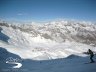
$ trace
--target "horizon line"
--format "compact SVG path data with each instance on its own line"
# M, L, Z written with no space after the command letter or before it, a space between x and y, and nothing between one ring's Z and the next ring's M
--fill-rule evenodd
M48 19L43 20L33 19L20 20L14 19L13 20L11 19L12 20L4 19L0 18L0 21L4 22L3 21L7 22L11 22L24 23L28 23L26 22L31 23L29 22L33 23L32 22L42 23L46 22L59 21L71 21L84 22L82 21L87 22L96 23L96 20L89 20L77 19L72 18L74 19L69 18L71 19L67 18L60 18Z

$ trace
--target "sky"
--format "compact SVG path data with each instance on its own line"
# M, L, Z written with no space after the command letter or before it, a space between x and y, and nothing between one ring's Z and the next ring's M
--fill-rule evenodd
M81 20L96 21L96 0L0 0L0 19L2 19L12 21L16 20L17 21L27 21L34 20L41 21L55 19L72 19Z

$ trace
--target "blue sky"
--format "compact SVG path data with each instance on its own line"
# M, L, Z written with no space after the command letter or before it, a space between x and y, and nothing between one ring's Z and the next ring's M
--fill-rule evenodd
M0 19L13 20L22 21L35 20L39 21L48 20L60 18L63 19L63 18L68 19L84 20L95 21L96 19L96 0L0 0Z

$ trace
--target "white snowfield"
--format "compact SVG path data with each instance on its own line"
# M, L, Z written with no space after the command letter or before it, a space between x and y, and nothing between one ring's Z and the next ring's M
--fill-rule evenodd
M63 21L54 21L42 24L35 24L35 22L34 22L31 24L10 24L1 22L0 24L1 32L2 33L7 36L9 37L8 42L4 41L5 40L0 40L0 47L4 48L8 51L19 56L23 59L26 59L37 60L37 61L36 65L32 65L32 68L28 68L32 70L26 72L96 72L96 65L95 63L91 64L83 64L89 61L88 60L90 61L87 56L89 55L84 54L85 51L86 53L89 48L95 52L96 52L96 26L94 23L88 22L69 21L67 21L61 20ZM67 58L68 56L68 59L59 59L62 58ZM43 63L43 60L50 60L48 61L44 61ZM70 55L76 55L74 56L70 57L72 56ZM52 59L56 59L57 60L52 60ZM41 61L41 63L38 62ZM78 57L75 57L76 56ZM27 63L26 64L27 66ZM36 66L38 67L35 67Z

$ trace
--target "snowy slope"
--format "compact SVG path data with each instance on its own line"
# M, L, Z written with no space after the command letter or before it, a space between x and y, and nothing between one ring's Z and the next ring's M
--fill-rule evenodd
M96 25L92 24L94 23L87 22L69 21L53 21L51 22L40 24L38 24L34 22L31 24L13 24L2 22L0 24L0 72L96 72L96 63L86 64L85 63L89 62L89 56L83 53L90 49L94 51L95 54L96 52ZM18 59L21 59L20 63L22 64L22 67L16 69L11 67L16 66L16 63L15 65L14 62L18 62ZM13 64L10 64L6 63L6 59L11 57L13 59L8 61L13 61L13 62ZM94 60L96 61L96 56L94 56ZM16 59L17 57L17 61Z
M1 47L0 48L0 72L96 72L96 63L86 64L85 63L89 62L89 57L83 57L72 55L68 56L68 57L63 59L62 57L61 59L47 60L38 61L27 59L22 59L22 61L20 62L22 65L22 67L21 68L17 68L16 70L16 68L12 68L12 67L17 65L12 64L8 64L4 62L6 62L6 58L11 57L13 58L11 59L16 59L16 58L20 59L20 58L19 56L12 53L11 53L5 49ZM96 57L94 57L95 62L96 61Z
M26 59L41 60L55 59L59 58L63 58L67 57L72 54L74 54L80 56L87 56L82 52L86 52L89 48L93 50L94 51L96 51L95 44L96 46L96 25L93 24L89 22L85 22L69 21L54 21L50 22L42 24L34 24L36 23L28 24L16 24L0 23L1 33L0 35L3 34L8 37L7 41L3 40L0 41L0 46L3 47L8 50L8 51L18 55L22 58Z

